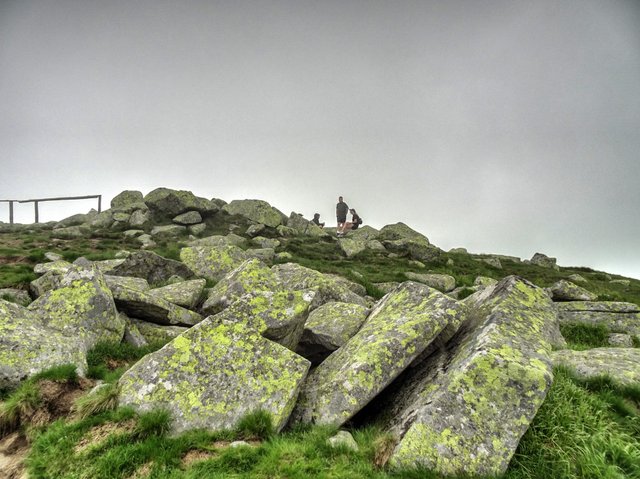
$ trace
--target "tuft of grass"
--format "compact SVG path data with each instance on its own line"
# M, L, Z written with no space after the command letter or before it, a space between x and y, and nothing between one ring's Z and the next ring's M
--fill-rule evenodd
M78 376L76 366L72 364L63 364L38 373L30 378L31 383L46 379L54 381L66 381L72 384L78 384Z
M267 439L273 436L276 433L271 415L267 412L262 410L258 410L245 416L241 419L236 427L236 431L239 436L245 439Z
M83 419L89 416L113 410L117 408L118 404L119 386L115 383L105 383L92 393L82 396L76 400L73 410L79 418Z
M41 398L39 389L36 383L31 381L26 381L19 386L9 397L6 401L0 404L0 434L3 435L15 430L20 426L22 418L30 416L37 408L41 402Z
M148 437L156 436L160 437L164 436L170 431L172 420L171 414L168 410L160 409L156 409L140 415L138 421L135 431L135 436L139 439L150 438Z
M561 333L566 340L570 349L579 350L583 350L608 346L609 331L606 326L601 324L597 325L591 325L579 323L560 324L560 329Z
M166 344L161 342L153 343L143 347L138 348L127 343L107 342L98 342L87 354L88 371L87 376L94 379L98 379L110 382L117 380L123 372L127 369L128 365L140 359L146 355L159 349ZM111 364L121 365L115 368L108 366Z

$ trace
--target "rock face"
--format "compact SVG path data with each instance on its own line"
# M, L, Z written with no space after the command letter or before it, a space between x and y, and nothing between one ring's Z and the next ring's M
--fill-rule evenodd
M360 240L352 238L344 237L338 240L339 247L345 255L346 257L350 258L367 249L368 245L366 240Z
M550 299L542 290L517 277L507 277L496 286L477 293L469 320L461 328L448 349L428 358L411 372L391 399L390 431L400 438L391 458L392 466L424 466L443 474L490 475L504 472L520 440L544 399L552 381L550 354L551 348L546 336L556 318Z
M143 195L141 192L133 190L125 190L120 193L113 198L110 204L111 208L123 208L128 206L132 204L141 203L143 202Z
M320 237L324 237L328 236L328 233L318 226L310 221L304 218L299 213L292 212L289 218L288 218L286 226L295 230L298 234L305 235Z
M35 313L19 305L0 299L0 388L14 388L21 381L41 371L63 364L74 364L80 373L86 371L87 365L83 349L73 336L67 336L59 331L48 328L41 322Z
M113 296L118 309L130 316L163 325L168 325L191 326L200 322L203 318L197 313L169 302L160 297L154 296L148 292L125 288L118 289L113 292Z
M285 425L296 400L300 385L308 372L309 362L287 349L264 338L254 329L240 323L230 324L217 324L211 317L174 339L161 350L146 356L123 375L119 382L121 389L119 400L120 405L129 405L140 411L146 411L160 407L168 409L174 418L173 432L177 433L196 428L215 430L234 427L241 417L261 409L270 413L278 430Z
M286 217L282 213L265 201L252 199L234 200L221 208L231 215L238 215L243 216L256 223L261 224L274 228L285 223Z
M303 334L297 347L296 352L315 364L322 362L330 354L342 346L352 337L356 334L365 321L369 311L366 307L355 304L331 302L319 307L310 314L304 326Z
M60 286L56 289L47 292L29 305L29 309L34 313L47 328L56 330L68 336L76 337L85 351L92 347L99 341L112 341L119 342L124 334L124 321L118 316L112 294L107 286L103 276L93 265L89 268L73 267L61 278Z
M575 284L565 280L560 280L548 289L554 301L594 301L597 297L597 295Z
M183 263L197 276L216 281L217 282L247 259L247 254L241 249L236 246L230 245L222 246L195 246L183 248L180 252L180 257Z
M165 282L173 276L179 276L186 279L193 277L191 270L184 264L180 262L162 257L155 253L148 251L138 251L129 255L124 262L110 271L110 275L121 276L131 276L146 279L149 283L153 284Z
M294 420L305 423L330 424L338 426L347 421L390 383L432 342L445 327L453 323L459 324L462 319L464 310L459 303L424 285L407 281L384 298L370 314L368 319L356 335L330 356L311 373L304 386L294 413Z
M160 218L171 219L183 213L190 211L198 211L199 213L214 212L219 208L206 199L197 197L191 191L175 190L164 188L157 188L144 197L144 202L152 213L153 217Z
M579 323L591 325L604 325L612 332L622 332L640 338L640 307L632 303L618 302L602 302L572 301L574 302L557 303L556 306L560 323L565 324Z
M620 384L629 385L640 382L640 349L634 348L596 348L583 351L575 351L571 350L555 351L552 354L554 365L561 365L569 367L579 376L583 378L590 378L607 374Z

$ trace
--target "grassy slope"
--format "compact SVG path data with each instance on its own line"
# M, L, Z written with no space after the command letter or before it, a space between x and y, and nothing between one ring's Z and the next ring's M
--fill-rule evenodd
M32 477L226 477L349 478L438 477L425 471L390 472L376 467L376 456L384 450L385 436L375 427L353 432L361 451L327 448L325 441L334 431L326 428L301 429L277 435L270 434L268 427L246 427L242 430L214 434L195 432L176 438L165 436L167 416L160 413L138 416L126 408L110 412L106 398L88 417L62 419L44 428L30 428L28 424L22 424L34 441L28 464ZM640 477L640 388L620 389L606 380L587 383L578 380L565 370L558 370L548 397L522 441L505 477L510 479L525 478ZM585 287L606 299L624 300L640 304L640 281L633 280L629 286L610 284L604 274L584 268L563 268L559 271L503 260L503 269L497 269L463 254L446 254L436 263L429 264L423 269L402 258L389 259L384 255L365 253L348 260L342 256L334 242L294 238L284 248L293 255L293 261L321 271L342 274L367 286L369 291L379 296L370 283L403 280L405 271L440 272L454 275L458 285L471 285L477 275L499 278L509 274L518 274L543 287L577 272L589 280ZM91 259L109 259L120 249L134 249L136 245L116 234L110 237L62 241L51 239L45 230L36 234L0 234L0 287L25 287L34 276L31 271L34 264L43 260L45 251L61 252L67 261L83 255ZM113 384L130 361L134 361L144 352L121 346L101 345L90 357L92 375ZM571 346L580 349L604 345L607 336L598 330L565 328L564 332ZM34 402L31 383L7 397L3 407L25 397ZM237 438L258 439L252 446L236 449L227 447L228 441ZM176 257L180 245L162 243L157 251L166 256ZM83 445L101 427L112 427L112 433Z

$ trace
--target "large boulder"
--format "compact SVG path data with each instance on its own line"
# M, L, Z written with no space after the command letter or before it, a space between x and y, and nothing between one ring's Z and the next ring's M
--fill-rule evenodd
M295 263L287 263L273 266L272 269L283 290L304 290L311 289L315 291L316 295L311 306L312 310L325 303L334 301L357 304L368 306L365 299L352 291L346 283L333 277L299 265Z
M390 383L450 324L459 324L463 318L464 308L458 303L434 289L418 283L405 282L377 304L360 330L343 346L332 354L313 371L305 383L293 415L295 421L305 423L330 424L336 426L342 425L366 405Z
M308 361L283 347L262 337L255 328L239 323L218 323L211 317L182 334L157 352L147 355L124 374L119 381L120 388L119 405L131 406L140 411L149 411L160 407L171 411L173 432L178 433L193 429L223 430L235 427L240 419L250 413L262 410L270 414L277 430L281 429L286 423L297 398L299 388L307 373L309 366Z
M286 226L295 230L298 234L319 237L325 237L329 236L327 232L322 228L317 225L309 220L305 219L300 213L292 212L289 217L287 221Z
M145 279L151 284L164 283L173 276L179 276L186 279L193 277L193 272L184 264L178 261L168 259L150 251L137 251L130 254L122 263L111 270L109 274L116 276L131 276Z
M184 226L194 225L202 222L202 217L200 213L196 211L191 211L178 215L171 220L175 223Z
M395 224L385 226L379 231L377 239L381 241L390 241L403 240L426 245L429 245L430 243L427 237L409 227L405 224L400 222Z
M35 374L53 367L65 364L74 364L80 374L87 370L86 357L82 347L77 343L75 335L68 336L57 330L50 329L43 324L35 313L22 306L0 299L0 329L2 333L0 337L0 389L16 387L23 380Z
M564 280L560 280L550 287L548 291L554 301L594 301L597 297L597 295L571 282Z
M499 475L505 471L520 440L543 401L552 382L551 346L547 338L556 320L551 300L543 290L518 277L508 277L496 285L476 294L467 320L447 346L412 369L390 388L395 390L388 399L389 409L385 412L390 422L389 431L400 439L390 459L391 466L414 467L422 466L444 475Z
M199 302L202 296L206 281L205 279L196 279L192 280L179 282L162 287L153 289L147 293L154 298L159 298L188 309L193 309Z
M182 248L180 252L180 258L184 264L190 271L198 276L215 281L219 281L226 275L236 268L246 260L248 256L243 250L233 245L226 245L222 246L193 246Z
M124 334L125 323L118 315L112 294L105 281L103 276L95 266L86 268L78 267L72 267L60 278L60 286L56 289L48 291L33 302L28 307L48 328L59 331L68 336L76 337L85 351L102 341L120 342Z
M313 291L290 291L286 292L256 291L244 295L215 317L219 321L231 323L239 322L254 328L266 338L278 343L291 350L295 350L302 334L304 325L309 313L309 306L315 294Z
M118 309L131 317L142 319L162 325L169 325L192 326L202 321L202 317L197 313L167 301L158 296L154 296L147 291L143 291L122 287L113 291L113 296Z
M350 258L367 249L368 245L367 240L348 237L343 237L338 239L338 244L340 248L346 257Z
M559 268L556 263L557 259L538 252L533 255L530 261L530 263L541 267L550 268L558 270Z
M564 366L570 368L580 377L587 379L603 375L607 375L619 383L625 385L631 385L640 383L640 349L634 348L617 348L598 348L581 351L566 350L554 351L552 355L554 366Z
M116 209L125 208L133 204L139 204L143 202L143 195L140 191L130 190L125 190L120 193L113 198L110 203L111 208Z
M635 336L640 339L640 308L637 304L622 302L573 301L569 302L556 303L556 307L558 312L558 318L561 324L583 324L595 326L600 325L604 325L610 332L620 332Z
M246 199L242 200L234 200L222 207L222 210L232 215L237 215L242 216L256 223L265 225L274 228L278 227L286 222L286 216L278 210L265 201L253 199Z
M149 193L144 197L144 201L154 217L160 219L171 219L179 215L188 211L197 211L202 214L208 214L213 213L218 210L218 207L205 198L197 197L190 191L180 190L176 190L165 188L157 188Z
M275 291L281 289L275 274L261 261L257 259L250 259L245 261L239 266L228 274L222 279L209 291L208 296L202 307L203 314L216 314L247 293L261 291Z
M432 273L431 274L425 273L406 272L405 275L408 279L426 284L442 292L449 292L455 289L456 282L454 277L449 275Z
M361 305L335 302L331 302L323 305L311 312L304 326L304 330L297 347L296 352L316 364L321 362L333 352L342 346L357 333L367 317L369 309Z

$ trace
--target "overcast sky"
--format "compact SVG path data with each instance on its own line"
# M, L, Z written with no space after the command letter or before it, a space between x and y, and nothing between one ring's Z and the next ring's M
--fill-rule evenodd
M147 192L159 186L190 190L204 197L264 199L288 214L294 210L310 218L316 210L332 226L339 194L374 228L401 221L422 232L440 248L465 247L471 252L497 253L529 258L538 251L558 258L559 265L587 266L640 279L640 2L635 0L437 1L180 1L0 0L0 199L102 194L106 203L124 188ZM42 220L58 219L93 207L95 201L69 203L63 212L52 203L41 204ZM19 205L15 210L19 221L33 222L32 205ZM0 203L0 220L8 222L8 206Z

